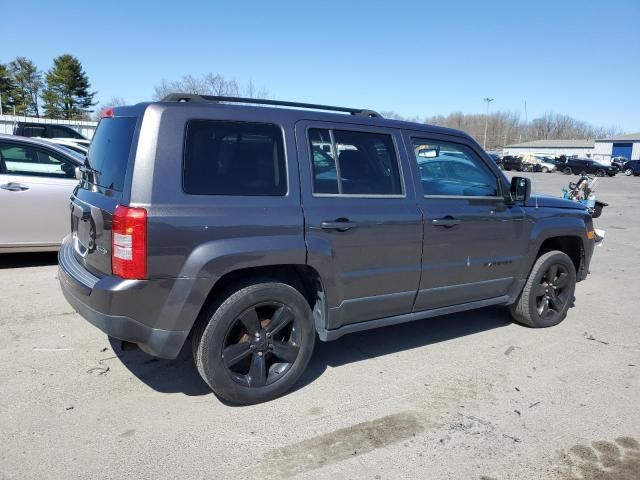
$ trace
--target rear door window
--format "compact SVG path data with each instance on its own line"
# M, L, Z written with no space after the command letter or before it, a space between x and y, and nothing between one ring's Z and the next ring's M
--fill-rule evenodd
M45 127L43 126L23 126L22 129L22 136L29 137L43 137L45 132Z
M200 195L261 196L284 196L287 192L287 177L284 150L283 135L280 127L272 124L202 120L194 120L188 123L183 170L183 188L186 193Z
M95 174L86 177L93 183L108 189L122 192L130 153L137 117L114 117L112 118L103 118L99 123L91 143L87 158L88 166L95 170Z
M395 196L403 194L399 167L394 143L391 135L369 132L343 130L309 129L309 139L313 168L315 194L334 194L364 196L368 195Z

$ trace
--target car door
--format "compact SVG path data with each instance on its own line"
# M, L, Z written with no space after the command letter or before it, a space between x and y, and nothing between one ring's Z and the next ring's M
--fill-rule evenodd
M0 246L54 246L60 244L65 235L69 233L69 201L73 188L78 183L74 176L75 164L65 157L47 149L25 144L9 142L1 142L0 147L0 221Z
M296 124L296 137L301 169L302 203L305 219L305 237L308 253L308 263L319 272L324 284L325 299L328 306L327 328L334 329L346 324L410 313L418 286L422 228L412 183L402 176L409 172L406 155L402 155L401 135L392 129L346 124L301 121Z
M494 299L504 296L514 284L520 271L526 248L524 214L520 206L507 204L502 192L509 187L506 178L480 151L479 147L464 138L418 132L405 132L405 142L415 174L418 203L424 219L422 273L414 310L419 311L489 299Z

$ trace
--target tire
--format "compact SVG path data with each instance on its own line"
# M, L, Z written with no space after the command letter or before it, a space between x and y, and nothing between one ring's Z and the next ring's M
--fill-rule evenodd
M541 172L544 173L548 173L549 171L550 170L546 167L542 167Z
M282 395L291 388L303 373L312 355L315 339L315 332L311 310L304 296L290 285L270 280L256 280L236 286L221 296L221 300L204 311L194 332L192 346L196 366L203 379L218 396L230 403L246 405L269 401Z
M566 175L571 175L573 173L571 168L569 167L567 167L563 169L563 173Z
M602 177L606 176L606 172L604 170L600 169L598 169L595 176Z
M630 176L634 173L633 170L634 169L628 168L624 170L625 177L626 176Z
M534 328L545 328L559 324L566 316L568 309L573 305L576 281L576 274L575 267L570 257L563 252L555 250L547 252L540 256L536 261L530 273L526 283L518 299L510 308L512 317L518 322ZM549 275L553 275L553 283L557 288L549 288Z

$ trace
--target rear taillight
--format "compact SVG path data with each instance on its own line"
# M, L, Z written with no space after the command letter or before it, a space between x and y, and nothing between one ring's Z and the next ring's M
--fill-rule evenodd
M147 242L147 213L145 209L128 207L118 205L113 215L112 232L112 273L126 279L141 279L146 278Z

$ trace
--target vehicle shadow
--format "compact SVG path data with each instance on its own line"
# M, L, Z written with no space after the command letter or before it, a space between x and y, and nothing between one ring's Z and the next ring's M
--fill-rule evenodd
M333 342L316 342L315 350L309 365L301 378L288 393L291 393L317 380L328 367L335 368L376 357L421 347L509 325L513 322L506 309L498 307L488 307L481 309L411 322L347 335ZM138 350L123 350L119 340L110 339L113 350L127 368L138 378L156 391L170 393L180 392L190 396L204 395L212 393L197 371L191 353L191 342L189 338L176 360L155 359Z
M57 264L57 252L36 252L32 253L16 253L0 254L0 269L20 268L46 266Z

